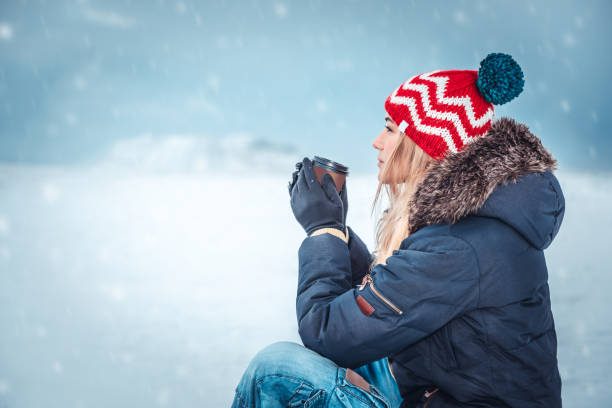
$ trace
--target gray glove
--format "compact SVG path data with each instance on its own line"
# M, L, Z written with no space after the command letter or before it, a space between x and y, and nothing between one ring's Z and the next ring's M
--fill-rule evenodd
M321 183L319 183L314 172L312 162L306 157L302 161L302 166L298 173L298 177L291 191L291 207L296 219L301 225L309 236L316 230L325 227L329 227L337 229L344 233L343 214L343 204L332 178L329 174L323 174Z
M346 228L346 221L348 209L347 186L346 179L340 193L340 197L342 201L343 205L343 216L342 223ZM296 181L298 177L299 172L302 167L303 162L297 162L295 165L296 170L292 174L292 180L288 184L288 188L289 194L291 197L291 192Z

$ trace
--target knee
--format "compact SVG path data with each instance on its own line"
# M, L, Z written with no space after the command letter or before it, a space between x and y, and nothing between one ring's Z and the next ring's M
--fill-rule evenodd
M301 375L305 372L310 371L309 368L316 368L317 370L334 369L335 364L313 351L297 343L285 341L270 344L258 352L250 362L248 370L256 377L275 374L296 375Z
M297 356L304 352L305 348L301 345L293 342L283 341L270 344L259 351L253 358L250 363L250 368L259 371L264 371L268 372L286 364L289 361L293 361L292 356Z
M286 341L279 341L268 345L259 351L257 355L267 356L274 355L292 353L301 353L306 348L300 344L294 342Z

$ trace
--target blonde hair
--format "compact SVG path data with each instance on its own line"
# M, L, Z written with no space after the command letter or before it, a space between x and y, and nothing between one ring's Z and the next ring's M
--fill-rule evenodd
M400 136L389 158L384 162L378 187L372 207L372 214L380 197L383 184L389 200L389 208L385 210L377 223L375 236L376 248L373 254L374 259L369 268L370 272L377 264L386 264L386 259L391 256L394 250L398 249L402 241L410 235L410 228L409 209L412 198L418 186L425 176L429 167L435 160L421 149L414 141L401 132Z

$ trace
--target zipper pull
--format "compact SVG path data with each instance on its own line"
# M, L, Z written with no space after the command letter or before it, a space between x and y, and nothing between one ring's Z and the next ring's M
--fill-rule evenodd
M359 286L359 291L362 291L368 283L372 282L372 279L370 275L368 274L366 274L362 279L362 281L360 285Z
M377 290L374 286L372 276L368 274L364 276L364 284L360 287L360 291L364 289L365 287L365 282L370 284L370 288L373 294L383 301L385 303L398 314L403 314L403 311L394 304Z

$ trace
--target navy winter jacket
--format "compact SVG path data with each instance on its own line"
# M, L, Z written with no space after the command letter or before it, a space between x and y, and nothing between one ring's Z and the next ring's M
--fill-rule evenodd
M403 399L402 407L414 407L427 389L439 388L428 403L428 408L447 407L561 407L561 382L557 367L556 336L550 301L547 270L543 250L549 246L559 229L564 213L564 200L560 185L552 172L557 163L527 127L509 118L501 118L493 123L487 135L475 141L460 152L434 165L416 192L410 209L411 233L383 264L378 264L369 272L372 255L363 242L349 226L349 244L330 234L307 237L299 248L299 279L296 305L300 336L305 346L345 367L353 368L388 356ZM365 275L367 284L359 286Z

